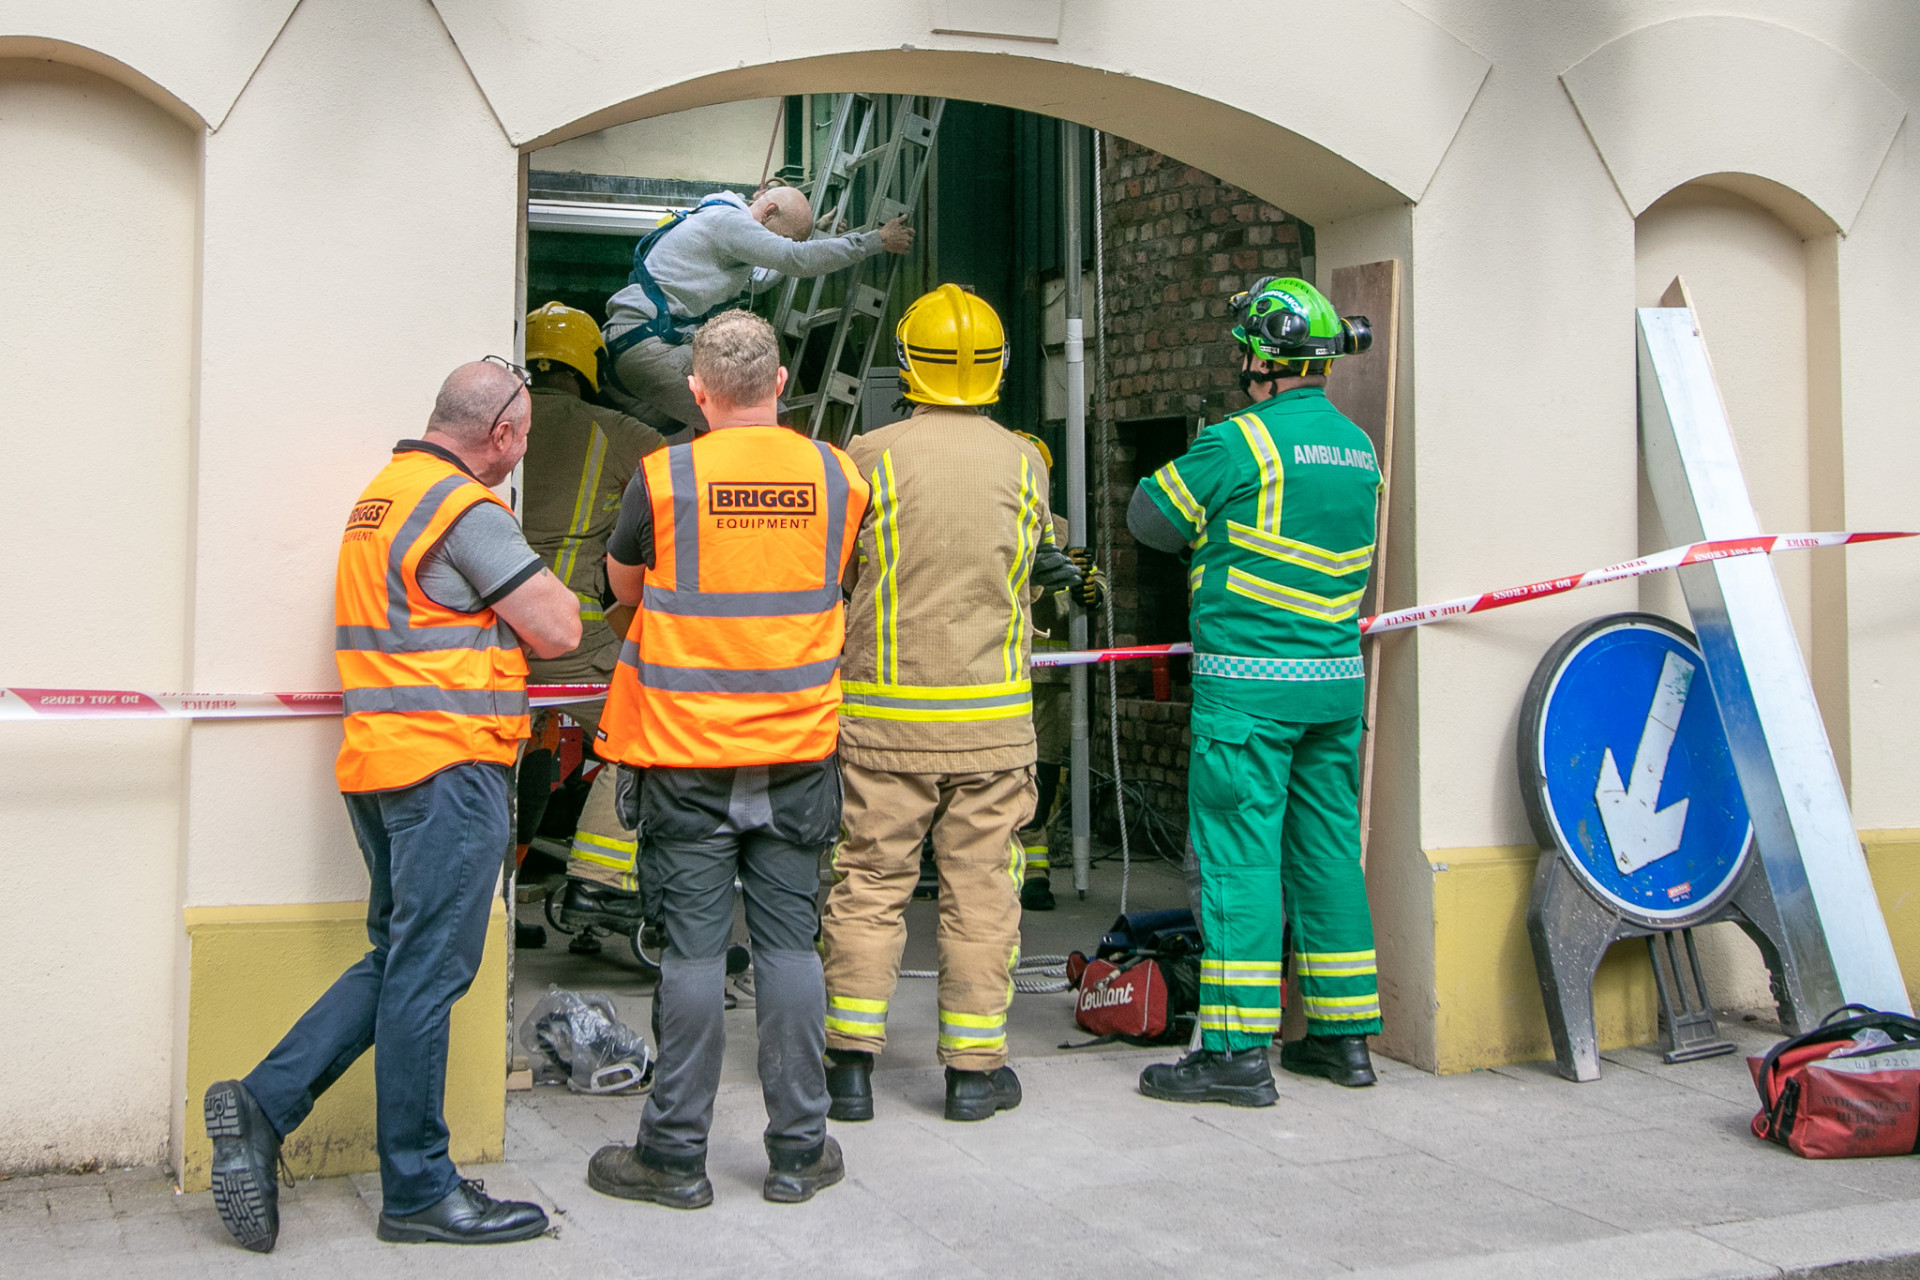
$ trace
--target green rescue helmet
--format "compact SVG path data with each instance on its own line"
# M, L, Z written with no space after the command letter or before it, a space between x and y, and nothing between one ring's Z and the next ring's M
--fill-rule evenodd
M1369 320L1364 316L1339 317L1331 302L1310 283L1294 277L1267 277L1229 300L1236 322L1231 337L1259 360L1278 362L1324 361L1369 350L1372 338Z

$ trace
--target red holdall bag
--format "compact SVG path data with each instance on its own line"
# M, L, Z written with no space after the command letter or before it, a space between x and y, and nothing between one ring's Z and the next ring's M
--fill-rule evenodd
M1139 957L1123 967L1107 959L1088 960L1080 978L1076 1002L1076 1024L1096 1036L1152 1041L1164 1038L1169 1027L1169 999L1166 979L1157 960Z
M1858 1158L1909 1154L1920 1150L1920 1020L1851 1004L1833 1012L1815 1030L1781 1041L1764 1058L1748 1058L1762 1106L1752 1122L1753 1132L1807 1158Z

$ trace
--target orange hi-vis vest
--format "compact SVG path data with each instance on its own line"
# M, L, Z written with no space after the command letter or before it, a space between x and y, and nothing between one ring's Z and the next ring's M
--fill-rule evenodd
M840 582L868 504L869 487L843 452L780 426L723 428L645 457L641 472L650 495L655 557L644 578L643 596L616 664L598 734L598 754L634 766L722 768L822 760L836 750L844 619Z
M469 762L513 763L520 740L528 737L527 662L514 633L490 608L464 614L429 600L417 580L420 564L463 514L481 502L505 503L458 466L428 451L400 451L355 502L343 537L336 580L336 659L344 690L345 738L335 764L339 788L350 794L408 787L451 765Z

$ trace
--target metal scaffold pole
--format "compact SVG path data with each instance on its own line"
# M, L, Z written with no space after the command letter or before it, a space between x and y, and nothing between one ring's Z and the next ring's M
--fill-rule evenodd
M1081 126L1062 121L1063 218L1064 224L1063 248L1066 379L1065 451L1067 472L1066 492L1071 544L1084 545L1088 539L1083 298ZM1071 667L1071 696L1069 788L1074 889L1084 899L1088 888L1091 853L1090 830L1089 679L1086 665ZM1089 646L1089 625L1086 611L1075 604L1070 612L1069 639L1075 650Z

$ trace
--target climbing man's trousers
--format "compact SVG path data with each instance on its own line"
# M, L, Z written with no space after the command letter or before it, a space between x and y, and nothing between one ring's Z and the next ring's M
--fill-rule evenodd
M975 774L926 774L873 771L843 761L845 837L833 860L835 879L822 918L828 999L826 1044L833 1049L880 1052L906 937L903 915L918 878L921 842L930 828L939 878L939 1061L962 1070L992 1070L1007 1062L1006 1021L1019 945L1022 846L1015 836L1033 813L1035 790L1030 768Z
M1360 856L1358 789L1362 723L1358 717L1325 723L1280 722L1220 708L1194 707L1189 778L1189 823L1200 872L1200 917L1204 937L1199 1014L1204 1049L1235 1050L1267 1044L1280 1030L1284 924L1292 924L1293 970L1311 1035L1377 1034L1381 1028L1373 935Z

